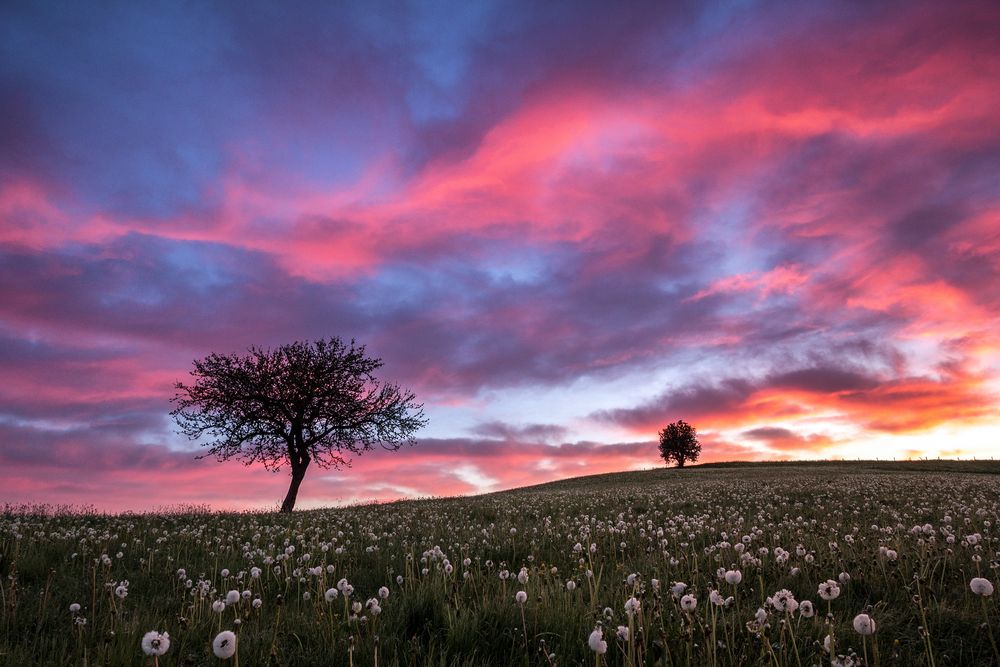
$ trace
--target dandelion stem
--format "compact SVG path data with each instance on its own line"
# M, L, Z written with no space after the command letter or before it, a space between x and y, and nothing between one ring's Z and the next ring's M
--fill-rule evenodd
M712 644L711 649L712 662L713 666L718 664L717 649L716 624L716 611L714 603L711 609L711 640Z
M981 604L985 623L993 650L996 664L1000 665L1000 651L998 648L989 620L988 610L986 604L986 599L984 596L980 596Z
M796 626L791 623L787 623L789 633L791 638L792 648L798 667L802 667L801 659L799 653L797 646L796 635Z
M50 570L46 582L39 611L38 624L40 627L44 619L45 609L46 609L50 594L52 580L56 570Z
M275 618L275 623L272 635L271 648L270 653L273 655L276 651L276 639L278 627L280 620L282 607L279 604Z
M524 607L522 603L519 607L520 613L522 620L522 628L523 632L524 642L526 653L530 654L528 645L528 641Z
M930 667L936 667L936 665L931 638L931 635L923 602L923 594L920 585L920 580L916 578L917 591L916 602L920 612L923 630L923 638L927 654Z

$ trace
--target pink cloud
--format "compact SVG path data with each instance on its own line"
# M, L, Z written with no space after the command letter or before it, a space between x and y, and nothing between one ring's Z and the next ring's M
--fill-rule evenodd
M711 296L730 293L753 292L758 292L761 300L775 294L789 294L794 292L809 280L809 276L800 266L792 266L780 266L768 271L727 276L712 283L709 287L694 294L687 300L696 301Z

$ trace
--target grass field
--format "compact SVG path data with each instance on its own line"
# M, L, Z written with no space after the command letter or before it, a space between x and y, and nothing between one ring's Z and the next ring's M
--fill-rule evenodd
M631 665L999 665L1000 604L985 582L1000 584L1000 463L926 461L756 465L728 464L583 477L486 496L415 501L296 513L189 513L105 515L9 507L0 518L0 665ZM145 655L141 640L150 630L170 634L163 656ZM235 634L235 655L222 661L213 654L213 639L227 629Z

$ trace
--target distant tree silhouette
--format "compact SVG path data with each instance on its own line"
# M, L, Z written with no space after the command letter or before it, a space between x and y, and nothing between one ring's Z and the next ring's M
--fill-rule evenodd
M276 471L289 464L292 480L280 511L291 512L307 468L313 460L320 468L350 466L349 454L359 455L377 445L395 451L426 423L422 408L411 392L378 380L372 373L382 366L382 359L366 356L365 346L335 338L290 343L272 350L251 347L246 355L210 355L194 362L193 383L176 382L175 408L171 413L183 433L193 440L210 436L209 451L197 458L213 455L219 460L237 459L248 465L261 462L267 470Z
M687 461L696 461L700 454L701 446L698 440L695 428L682 420L670 424L659 432L659 449L661 456L667 464L674 460L678 467L683 467Z

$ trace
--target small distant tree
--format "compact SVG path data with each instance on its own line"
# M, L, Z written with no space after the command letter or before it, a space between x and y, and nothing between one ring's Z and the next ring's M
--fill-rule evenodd
M670 424L659 432L659 449L661 456L668 465L673 461L682 469L687 461L696 461L700 454L701 446L698 440L695 428L682 420Z
M359 455L377 445L395 451L427 422L413 393L377 379L373 373L383 365L381 359L366 356L365 346L335 338L287 344L272 350L251 347L246 355L210 355L194 362L193 383L176 382L175 408L171 413L183 433L192 439L210 438L209 451L198 459L213 455L220 461L235 458L247 465L258 463L275 472L287 464L291 473L291 483L280 511L291 512L307 468L312 461L322 468L350 466L350 454Z

